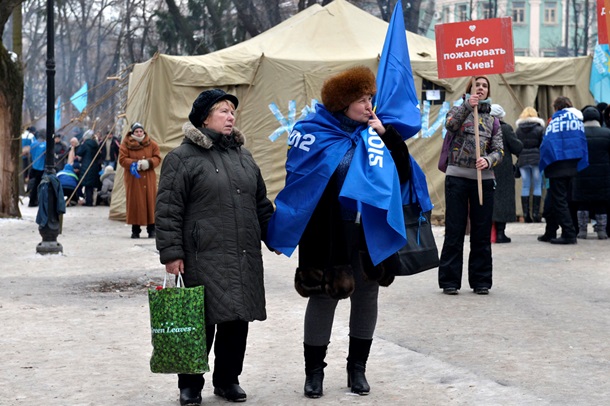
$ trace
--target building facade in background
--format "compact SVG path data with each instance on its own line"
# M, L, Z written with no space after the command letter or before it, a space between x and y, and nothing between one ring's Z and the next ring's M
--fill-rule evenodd
M498 17L512 17L513 25L514 49L516 56L548 57L569 56L578 56L592 54L597 40L597 4L595 0L436 0L433 21L425 35L430 38L434 38L434 25L445 23L484 19Z

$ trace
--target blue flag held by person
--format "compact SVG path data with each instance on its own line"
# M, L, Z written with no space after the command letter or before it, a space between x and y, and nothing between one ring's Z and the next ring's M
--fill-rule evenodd
M385 126L392 125L402 136L405 140L417 134L421 128L421 114L415 89L403 17L401 0L399 0L395 6L387 32L377 72L377 87L378 91L373 102L377 116Z

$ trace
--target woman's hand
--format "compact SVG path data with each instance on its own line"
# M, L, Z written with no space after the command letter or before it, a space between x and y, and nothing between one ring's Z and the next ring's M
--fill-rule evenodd
M476 162L476 169L481 170L487 169L489 167L489 163L488 162L485 158L481 157L479 157Z
M385 128L379 119L374 112L371 112L372 116L372 118L368 121L368 125L375 130L377 134L381 136L385 133L386 129Z
M177 275L183 273L184 273L184 263L182 259L176 259L176 260L169 262L165 264L166 268L166 272L172 274Z
M476 94L471 94L469 100L468 99L469 104L473 107L478 106L479 100L479 96Z

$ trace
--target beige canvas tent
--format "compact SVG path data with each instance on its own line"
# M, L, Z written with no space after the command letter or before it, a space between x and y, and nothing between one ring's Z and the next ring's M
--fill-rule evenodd
M237 126L247 137L247 147L254 155L266 180L270 198L274 197L283 186L285 174L286 131L273 143L268 137L283 126L269 106L275 104L284 118L290 117L289 104L294 103L296 120L300 117L301 111L319 97L321 87L325 77L356 64L370 66L375 72L389 24L342 0L336 0L326 6L314 5L271 29L247 41L207 55L183 57L158 54L144 63L136 65L130 77L126 115L129 124L139 121L159 144L163 155L178 145L183 137L180 127L187 121L192 102L201 91L216 87L236 95L240 102L237 114ZM508 113L507 121L513 124L521 109L517 101L525 105L537 105L546 117L550 111L548 107L559 94L570 96L577 107L593 102L588 87L591 57L577 58L517 58L515 73L503 76L511 86L512 93L500 77L491 77L494 101L502 104ZM416 88L420 95L424 82L444 89L446 101L452 103L460 97L468 79L438 80L437 73L435 43L430 39L406 32ZM435 209L433 214L442 217L444 213L444 175L435 168L442 141L441 126L435 131L422 132L408 142L411 152L425 171ZM125 201L122 177L124 171L118 170L110 211L110 219L125 220ZM432 105L425 118L432 124L438 119L440 105Z

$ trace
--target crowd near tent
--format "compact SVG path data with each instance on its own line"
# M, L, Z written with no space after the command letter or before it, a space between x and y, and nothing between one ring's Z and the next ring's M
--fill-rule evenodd
M149 60L135 66L130 78L126 114L129 125L139 121L160 147L163 156L183 140L182 126L187 120L193 101L202 90L220 88L237 96L239 100L236 125L247 137L246 146L253 154L262 171L272 200L284 185L287 135L293 123L306 113L319 98L324 78L354 65L365 65L376 71L388 24L343 0L336 0L326 6L314 5L256 37L228 48L201 56L173 56L158 54ZM559 95L569 96L577 108L594 102L588 88L592 57L554 58L538 58L516 57L514 73L490 76L492 101L501 104L507 113L506 120L512 126L524 106L535 106L545 121L552 113L552 101ZM442 219L444 215L444 175L436 168L443 137L443 123L446 110L462 96L468 78L438 79L435 41L406 31L416 91L420 96L423 127L420 133L408 141L410 151L426 174L434 207L433 216ZM125 193L123 185L123 171L119 168L110 210L110 219L125 220Z

